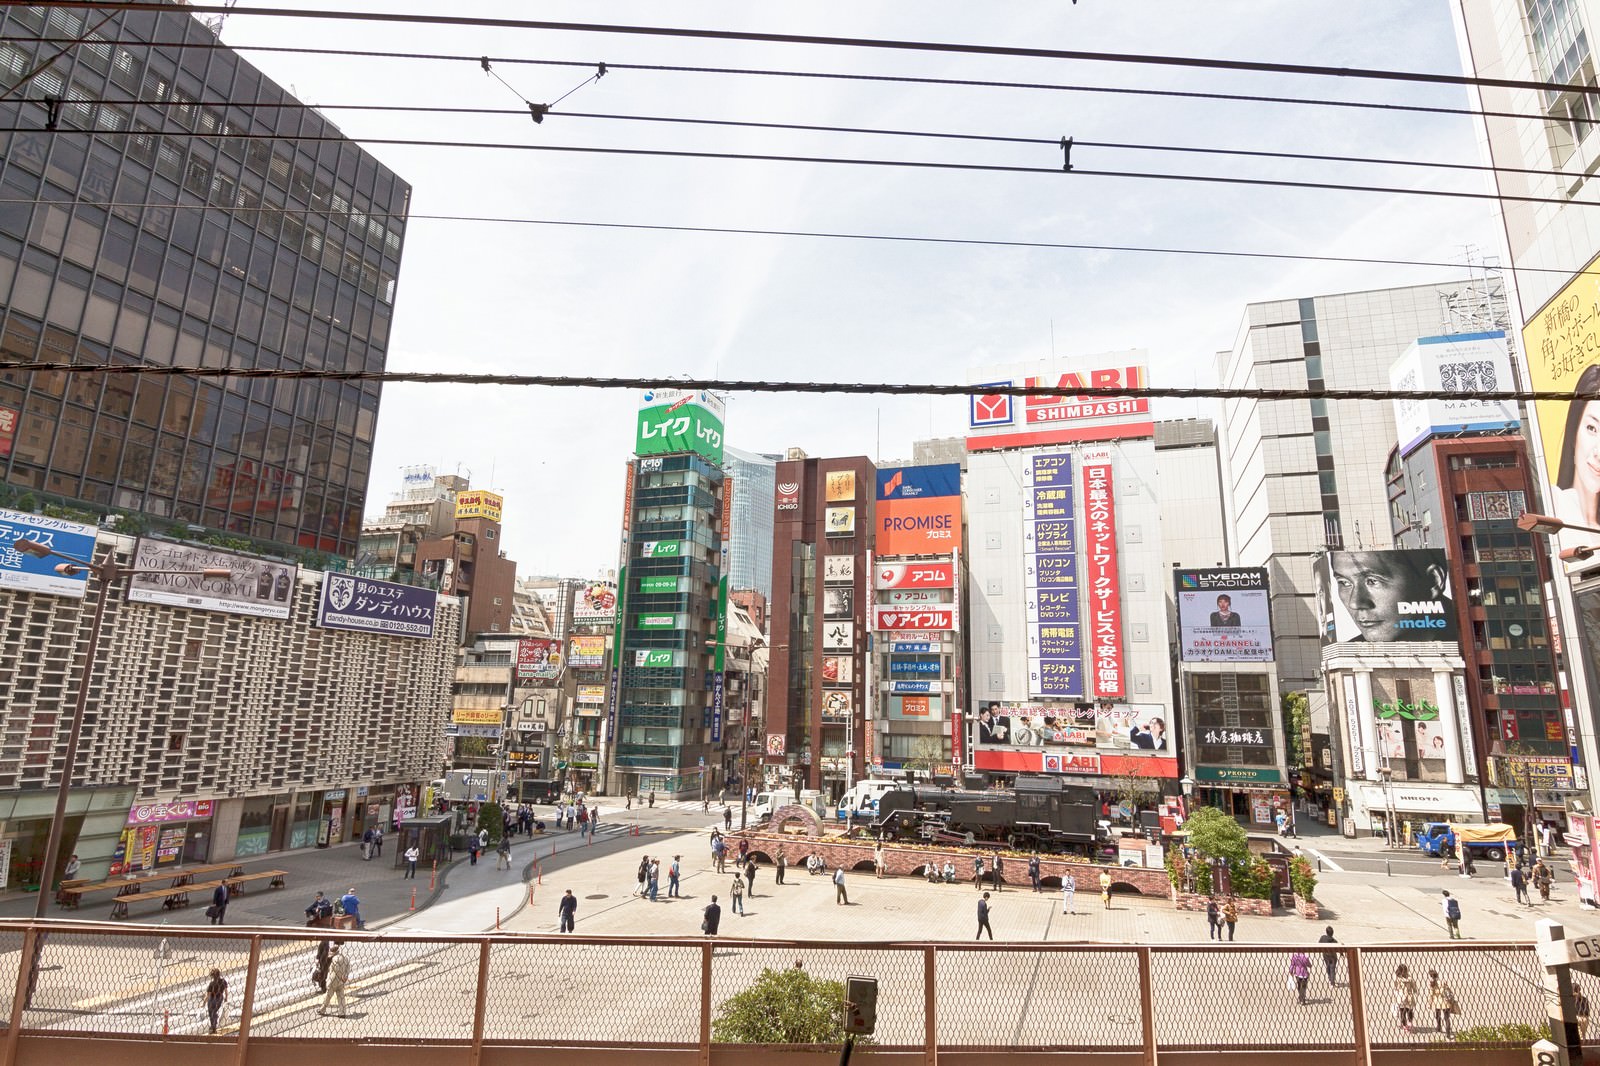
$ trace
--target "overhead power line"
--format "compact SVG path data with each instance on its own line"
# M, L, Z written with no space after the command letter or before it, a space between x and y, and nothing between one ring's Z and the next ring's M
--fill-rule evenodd
M1004 89L1305 106L1512 119L1542 122L1550 120L1546 114L1372 101L1088 85L967 78L948 78L780 69L607 62L607 70L653 73L680 73L844 81L946 87ZM226 50L242 53L267 53L454 62L480 64L484 56L463 54L384 51L260 45L231 45L216 41L152 41L118 38L105 40L107 44L168 49ZM583 60L560 60L487 56L492 64L582 68L594 68L596 62ZM47 37L15 39L43 43L71 43L69 39Z
M1059 397L1066 404L1081 398L1095 400L1136 399L1338 400L1381 401L1429 399L1458 400L1468 394L1473 400L1514 402L1600 400L1600 393L1562 390L1505 390L1465 393L1442 389L1399 389L1164 387L1125 386L1075 387L1065 394L1059 385L896 383L742 380L718 378L508 374L445 372L203 367L0 361L0 373L12 371L90 375L306 380L358 382L489 385L567 388L620 389L666 388L734 393L838 394L974 397L978 396Z
M1153 66L1428 84L1511 88L1600 95L1600 86L1427 72L1161 55L910 40L809 35L680 27L649 26L389 12L263 7L189 3L186 10L193 13L354 22L377 22L464 28L528 30L871 50ZM171 3L146 0L48 0L40 6L77 9L172 12ZM28 0L0 0L0 7L23 6Z

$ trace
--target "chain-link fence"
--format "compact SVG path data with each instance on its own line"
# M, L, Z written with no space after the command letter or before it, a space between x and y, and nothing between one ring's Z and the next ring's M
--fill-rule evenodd
M1362 952L1363 985L1368 1041L1375 1047L1402 1047L1447 1041L1459 1045L1492 1046L1529 1045L1548 1015L1539 962L1532 947L1453 944L1447 950L1439 947L1365 948Z
M556 940L528 938L492 944L485 1010L485 1038L491 1040L529 1040L541 1043L695 1046L700 1040L702 950L698 944L650 944L570 938Z
M798 967L813 979L837 982L842 987L850 975L872 976L877 984L875 1045L890 1047L921 1047L924 1043L923 1019L925 1006L924 955L917 949L865 948L830 946L773 946L756 942L724 941L717 944L711 971L711 1005L713 1021L735 1010L735 998L772 979L765 975Z
M1078 945L1067 951L1045 947L1021 949L1006 947L939 946L935 966L937 1041L941 1047L1091 1048L1110 1050L1140 1048L1144 1042L1138 952L1132 949L1110 950Z
M1325 954L1296 947L1252 948L1219 945L1178 949L1151 948L1150 980L1157 1044L1174 1049L1290 1047L1327 1049L1353 1047L1355 1042L1347 960L1337 955L1331 977Z

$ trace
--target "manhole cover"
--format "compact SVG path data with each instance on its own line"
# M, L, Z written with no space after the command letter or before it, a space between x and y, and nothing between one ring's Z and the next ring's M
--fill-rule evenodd
M602 900L610 897L606 894L593 894L583 897L588 900Z

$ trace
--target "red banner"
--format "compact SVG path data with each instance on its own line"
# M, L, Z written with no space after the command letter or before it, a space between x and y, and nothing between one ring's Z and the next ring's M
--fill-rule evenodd
M952 766L953 774L959 782L962 775L964 763L964 716L962 711L952 711L951 719L952 725Z
M5 457L11 454L19 420L19 413L14 409L7 407L0 407L0 457Z
M1125 694L1124 659L1120 602L1112 459L1109 448L1084 451L1084 465L1086 586L1089 598L1091 683L1095 698L1120 698Z

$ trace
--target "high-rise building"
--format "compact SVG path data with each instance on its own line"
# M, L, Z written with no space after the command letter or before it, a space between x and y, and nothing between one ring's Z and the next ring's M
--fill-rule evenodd
M774 504L776 465L781 456L752 453L731 446L725 449L723 466L732 483L732 531L728 551L728 579L732 589L754 589L770 600L772 590L772 567Z
M314 110L302 106L176 4L170 11L109 13L18 5L0 13L0 129L0 179L0 352L7 360L92 364L381 370L385 364L410 188ZM0 377L0 465L4 483L79 503L96 512L118 509L345 556L353 555L363 514L380 394L380 383L11 373ZM39 38L79 40L66 48ZM151 40L196 47L153 48ZM42 100L64 101L55 113Z
M1254 398L1224 400L1219 434L1229 528L1230 565L1267 567L1280 683L1285 691L1321 689L1321 644L1314 616L1313 559L1326 549L1388 548L1391 540L1384 470L1396 433L1390 407L1376 402ZM1468 279L1427 285L1248 304L1233 349L1218 354L1219 381L1226 388L1364 389L1388 381L1391 366L1416 339L1451 332L1448 308L1471 283Z
M1215 423L1205 417L1154 422L1156 457L1156 497L1160 500L1163 559L1169 568L1224 566L1228 559L1228 532L1221 480L1221 468Z

